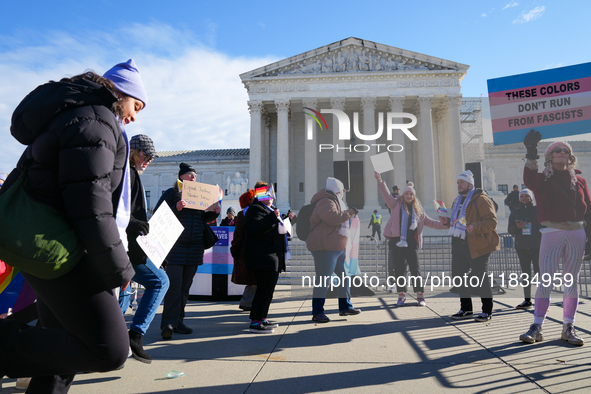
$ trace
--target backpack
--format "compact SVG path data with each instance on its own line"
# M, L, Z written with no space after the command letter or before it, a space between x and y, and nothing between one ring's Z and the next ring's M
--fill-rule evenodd
M312 204L304 205L300 210L297 216L298 219L296 227L296 233L298 238L303 241L306 241L309 235L312 231L311 226L311 216L318 201Z

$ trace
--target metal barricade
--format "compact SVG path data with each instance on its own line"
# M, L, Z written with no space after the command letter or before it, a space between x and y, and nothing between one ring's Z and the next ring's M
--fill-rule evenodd
M424 236L422 248L419 252L419 260L424 279L437 275L451 276L451 235L443 236ZM492 252L489 261L489 272L493 274L494 280L493 286L499 292L504 292L502 285L506 289L509 285L510 274L521 274L521 269L518 257L514 247L514 237L509 234L500 234L500 250ZM388 240L378 241L370 236L365 236L360 240L359 251L359 267L363 275L379 277L379 285L385 285L388 275ZM305 242L293 237L288 244L292 258L287 263L287 271L280 275L280 284L300 284L303 276L311 276L315 274L314 263L311 253L307 250ZM579 294L583 297L591 297L590 291L591 277L591 262L584 260L579 279ZM560 292L564 291L564 286L552 288ZM560 263L558 272L562 272L562 263ZM426 280L425 287L430 282Z

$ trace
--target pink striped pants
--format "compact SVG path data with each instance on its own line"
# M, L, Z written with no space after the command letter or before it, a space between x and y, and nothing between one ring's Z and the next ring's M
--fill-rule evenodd
M572 286L564 286L563 303L563 319L565 323L574 323L576 313L579 299L578 294L578 284L579 274L581 270L586 241L586 234L584 229L570 231L557 231L542 234L539 263L540 265L540 283L537 288L535 300L534 323L541 324L543 323L549 308L552 285L546 287L542 283L542 275L546 273L551 275L554 280L554 274L558 269L561 258L563 259L563 272L561 276L563 280L566 274L571 274L573 281Z

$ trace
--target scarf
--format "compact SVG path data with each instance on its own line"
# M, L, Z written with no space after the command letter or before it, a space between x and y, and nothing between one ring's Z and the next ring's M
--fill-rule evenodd
M401 228L400 237L400 241L395 246L402 247L408 247L408 244L406 240L407 235L408 212L403 206L404 202L401 202L401 209L402 213L400 222ZM418 216L414 207L412 204L412 212L411 225L408 229L413 230L417 229L418 223Z
M466 197L463 205L460 212L459 206L462 199L462 195L458 195L458 197L454 200L453 205L452 214L451 214L449 234L454 237L458 237L462 239L466 239L466 219L465 219L467 207L473 196L476 190L473 186L472 188Z
M119 124L122 135L126 143L127 152L125 164L123 167L123 177L121 183L121 191L117 208L115 215L116 224L120 235L120 239L121 239L126 251L128 250L128 240L126 230L130 220L131 212L131 196L130 173L129 157L130 151L129 142L123 122L119 118Z

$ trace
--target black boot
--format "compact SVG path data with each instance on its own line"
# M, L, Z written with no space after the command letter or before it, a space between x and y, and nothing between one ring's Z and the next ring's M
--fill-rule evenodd
M141 362L149 364L152 362L152 357L145 352L143 348L142 341L142 334L136 332L132 330L129 330L129 334L130 346L132 353L132 357Z

